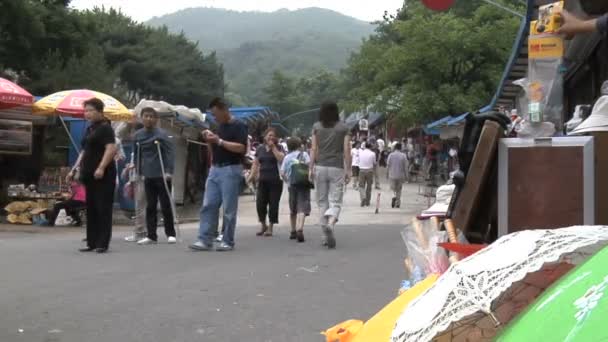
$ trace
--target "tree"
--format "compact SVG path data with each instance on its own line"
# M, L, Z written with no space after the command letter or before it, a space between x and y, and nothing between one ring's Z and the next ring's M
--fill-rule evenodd
M273 74L270 84L265 89L266 96L268 105L282 116L285 116L296 112L302 108L301 100L296 92L296 87L294 79L284 74L277 69Z
M296 92L303 98L302 107L306 109L315 108L319 106L324 100L336 100L340 97L338 85L338 78L336 74L323 70L322 70L308 78L301 78L298 82L296 88Z
M380 25L375 35L365 41L359 53L352 55L348 66L343 73L343 89L348 95L343 104L349 109L359 109L371 104L378 110L394 113L401 121L412 123L431 120L450 114L457 114L478 109L487 104L494 93L509 53L520 20L508 13L487 5L464 3L447 12L432 12L424 8L417 2L408 2L400 12Z

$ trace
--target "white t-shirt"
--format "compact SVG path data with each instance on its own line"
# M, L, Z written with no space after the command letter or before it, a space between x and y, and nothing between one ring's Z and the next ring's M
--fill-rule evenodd
M360 149L358 148L352 148L351 150L352 162L352 166L359 166L359 161Z
M382 139L377 139L377 141L376 141L379 151L384 151L385 147L385 141Z
M368 149L365 149L360 151L359 156L359 166L361 170L368 170L373 169L376 163L376 154L372 151Z

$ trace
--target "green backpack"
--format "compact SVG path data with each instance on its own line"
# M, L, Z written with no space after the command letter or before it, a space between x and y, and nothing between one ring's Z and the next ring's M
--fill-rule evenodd
M303 157L303 152L300 152L296 160L291 166L289 183L293 186L310 186L309 175L309 164L306 163Z

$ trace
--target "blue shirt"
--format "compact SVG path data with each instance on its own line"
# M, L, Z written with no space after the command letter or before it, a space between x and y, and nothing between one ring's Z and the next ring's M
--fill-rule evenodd
M157 128L150 130L144 128L137 131L134 136L133 147L135 161L138 174L148 178L162 178L163 176L158 152L158 148L155 142L158 141L161 151L165 172L168 174L173 174L175 156L173 143L164 130Z
M307 152L299 151L293 151L288 154L284 157L283 162L281 168L281 172L284 176L283 179L285 183L289 183L289 181L291 174L291 169L292 165L299 162L298 158L302 155L301 158L304 163L310 164L310 158Z

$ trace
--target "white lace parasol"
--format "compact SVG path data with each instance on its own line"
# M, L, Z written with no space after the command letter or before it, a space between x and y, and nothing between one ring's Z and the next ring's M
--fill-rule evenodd
M523 231L504 236L488 247L468 258L451 266L446 273L441 276L436 283L407 307L398 319L391 338L391 342L419 342L430 341L438 334L448 329L450 325L479 312L492 316L492 302L515 283L523 279L527 274L538 271L546 264L565 260L571 263L578 264L608 243L608 226L575 226L567 228L551 230L537 230Z

